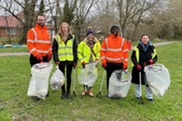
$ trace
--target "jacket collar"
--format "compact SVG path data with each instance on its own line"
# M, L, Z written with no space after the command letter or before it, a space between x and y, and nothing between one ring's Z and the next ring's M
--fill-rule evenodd
M46 30L47 30L47 28L45 24L43 27L37 24L36 23L35 28Z

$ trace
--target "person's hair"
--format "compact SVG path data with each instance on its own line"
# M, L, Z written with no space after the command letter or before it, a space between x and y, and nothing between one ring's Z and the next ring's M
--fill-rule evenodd
M113 25L110 30L111 33L113 29L118 29L119 32L119 27L117 25Z
M68 33L72 34L71 33L71 30L69 24L65 22L63 22L59 27L58 34L62 34L63 33L61 28L62 28L63 25L66 25L68 28Z
M148 36L149 38L150 40L150 38L149 34L145 33L143 34L142 34L141 38L142 40L143 36Z
M39 13L36 17L36 20L38 20L38 16L43 16L45 18L44 14L43 13Z

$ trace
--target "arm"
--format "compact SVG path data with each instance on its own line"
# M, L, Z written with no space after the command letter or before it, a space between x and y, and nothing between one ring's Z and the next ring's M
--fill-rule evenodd
M123 49L124 62L124 66L127 67L128 65L128 46L126 40L124 38L124 44L122 49Z
M83 51L83 42L85 41L83 41L79 43L77 51L78 57L78 59L81 63L84 62Z
M100 51L100 53L102 64L106 64L106 46L105 39L102 43ZM106 39L107 39L107 38L106 37Z
M96 59L98 59L99 61L100 57L100 51L101 47L100 42L96 42L95 44L94 51L96 55Z
M136 53L134 49L131 56L131 59L134 65L136 66L138 64L135 54L136 56Z
M30 53L31 54L35 57L38 55L39 55L39 54L36 49L34 45L35 37L33 30L30 29L27 34L27 46Z
M78 58L77 53L77 49L78 45L77 44L76 39L74 39L73 44L73 54L74 58L73 62L76 62L77 63Z
M55 40L54 38L53 43L52 49L54 62L59 62L58 53L58 43L56 39Z

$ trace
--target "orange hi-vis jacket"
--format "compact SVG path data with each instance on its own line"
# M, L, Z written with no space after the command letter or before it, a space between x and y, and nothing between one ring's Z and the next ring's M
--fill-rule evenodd
M27 46L29 51L34 57L38 55L42 56L51 55L52 53L52 47L51 43L50 36L49 34L46 26L42 27L40 25L36 24L36 26L28 31L27 36Z
M102 43L100 52L101 56L102 64L105 64L106 62L115 63L122 63L126 66L128 66L128 48L126 40L119 35L116 37L112 34L110 34L110 35L106 37L106 38Z

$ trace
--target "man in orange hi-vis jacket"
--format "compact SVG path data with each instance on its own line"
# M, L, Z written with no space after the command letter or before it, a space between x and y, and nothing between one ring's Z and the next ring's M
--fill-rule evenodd
M105 39L102 43L100 53L101 55L102 67L106 70L107 74L106 85L107 83L107 92L109 89L109 79L113 71L117 70L121 70L122 69L126 70L128 65L128 48L127 43L125 39L119 35L119 27L115 25L113 25L110 30L111 34L105 38Z
M52 47L49 33L48 32L47 27L45 25L45 18L43 14L39 14L36 18L36 23L35 27L30 29L27 34L27 46L30 53L30 62L31 68L34 64L38 63L43 62L49 62L51 60L52 56ZM36 96L32 96L32 99L35 100L40 100L40 98ZM48 96L48 92L46 96Z
M36 23L35 27L30 29L27 34L27 46L30 53L30 62L31 68L34 64L38 63L43 62L49 62L51 60L52 56L52 48L51 43L50 36L48 32L47 27L45 25L45 18L43 14L39 14L36 18Z

